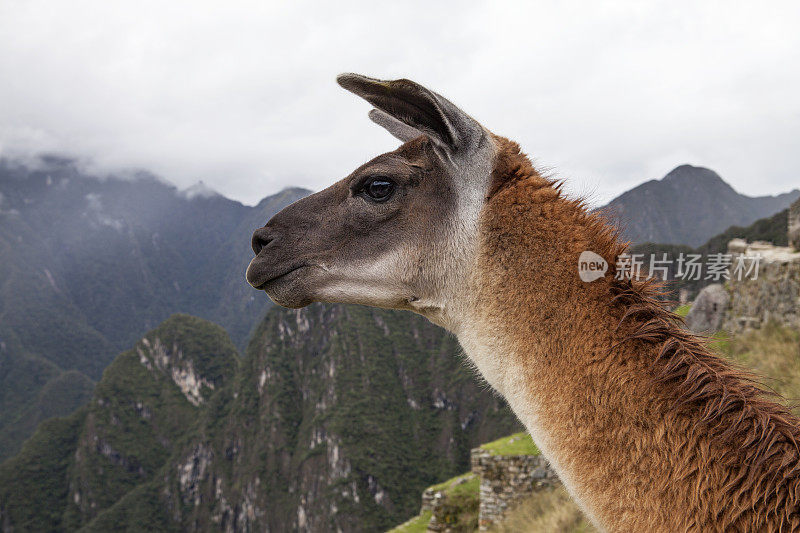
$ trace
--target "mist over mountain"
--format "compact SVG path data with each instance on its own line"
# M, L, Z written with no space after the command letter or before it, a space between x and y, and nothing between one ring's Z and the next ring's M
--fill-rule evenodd
M269 300L254 292L243 276L252 253L249 249L250 234L280 209L310 192L302 189L288 189L266 198L253 208L225 198L201 184L183 191L144 171L134 175L100 177L88 174L73 160L46 156L34 166L0 159L0 305L0 420L0 459L16 450L21 436L26 438L44 415L67 414L86 400L87 385L98 379L115 355L176 311L207 318L225 327L238 346L243 346L252 329L269 305ZM56 387L53 380L69 381L73 386ZM40 415L33 415L31 404L39 404ZM65 390L84 391L66 396Z
M775 196L750 197L738 193L715 172L706 168L681 164L661 179L648 181L620 195L603 208L613 218L621 224L624 238L635 243L665 243L685 245L696 247L732 226L748 226L758 219L770 216L787 207L800 196L800 189Z

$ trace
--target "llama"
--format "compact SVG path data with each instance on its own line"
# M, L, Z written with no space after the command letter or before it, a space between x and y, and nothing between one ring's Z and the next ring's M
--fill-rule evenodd
M255 256L247 270L247 280L282 306L297 308L315 301L353 303L418 312L456 335L473 366L508 402L592 523L606 531L800 531L800 431L796 417L764 394L751 377L709 351L702 340L688 333L658 301L659 285L615 275L616 258L627 249L604 218L560 192L561 183L538 172L516 143L490 132L443 97L409 80L383 81L347 73L338 77L339 84L372 104L371 118L404 143L396 150L374 158L334 185L288 206L252 235ZM610 266L606 275L590 282L580 280L577 265L582 251L598 253Z

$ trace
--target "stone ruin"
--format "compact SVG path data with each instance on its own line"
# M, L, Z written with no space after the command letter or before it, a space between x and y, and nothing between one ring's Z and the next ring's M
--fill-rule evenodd
M501 522L510 508L536 491L553 487L560 482L556 474L542 455L493 455L488 451L478 448L471 451L471 471L480 477L479 531L488 531L493 524Z
M733 334L750 329L758 329L771 322L788 327L800 329L800 251L796 252L788 247L767 247L760 243L754 243L747 248L747 254L760 253L762 257L757 278L753 279L741 279L731 278L726 284L726 288L730 295L730 302L726 310L721 328Z
M452 501L444 491L436 490L429 488L423 492L422 498L421 513L431 511L431 518L427 528L427 532L446 533L450 533L456 530L453 526L453 519L457 517L464 509L464 504L472 506L474 502L470 501ZM474 479L474 474L463 477L456 481L454 485L458 485L468 483Z
M716 284L707 286L697 297L686 319L687 327L698 333L713 333L721 329L735 334L747 330L760 328L769 322L800 329L800 199L790 207L788 230L789 246L776 246L768 242L758 241L750 243L742 239L732 239L727 246L734 262L740 254L750 257L759 256L757 275L741 278L731 275L724 285Z
M560 484L557 475L542 455L495 455L484 449L476 448L471 451L471 473L456 480L451 487L470 482L479 476L479 489L477 506L479 531L487 531L493 526L503 521L508 511L537 491L552 488ZM462 499L454 502L444 491L428 488L423 493L422 498L421 513L431 511L431 518L427 528L427 532L448 533L461 530L454 522L454 517L465 510L465 506L475 505L474 500L466 501Z

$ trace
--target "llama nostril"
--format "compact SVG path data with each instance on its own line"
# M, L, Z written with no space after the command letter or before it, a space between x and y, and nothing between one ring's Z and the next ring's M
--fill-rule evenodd
M262 249L275 239L273 236L269 234L268 230L265 227L257 229L253 234L251 241L252 248L255 254L258 255Z

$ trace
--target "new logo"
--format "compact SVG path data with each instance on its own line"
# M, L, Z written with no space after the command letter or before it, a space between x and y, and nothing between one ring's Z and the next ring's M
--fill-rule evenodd
M585 282L592 282L603 277L608 270L608 264L606 260L598 254L591 251L583 251L579 257L578 264L578 271L580 279Z

